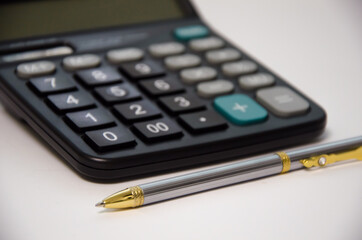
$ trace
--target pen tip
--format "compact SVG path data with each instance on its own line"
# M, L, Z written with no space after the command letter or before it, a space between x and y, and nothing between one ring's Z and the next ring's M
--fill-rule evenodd
M106 204L102 201L103 202L99 202L95 204L95 207L104 207L105 205Z

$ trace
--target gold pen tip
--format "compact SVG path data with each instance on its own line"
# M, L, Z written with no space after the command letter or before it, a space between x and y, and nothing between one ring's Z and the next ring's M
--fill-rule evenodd
M95 204L95 207L104 207L105 206L105 202L101 201L103 202L99 202Z

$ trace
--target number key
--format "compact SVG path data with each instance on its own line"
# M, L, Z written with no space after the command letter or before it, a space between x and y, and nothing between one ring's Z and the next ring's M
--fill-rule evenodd
M87 110L78 112L70 113L66 114L66 118L70 125L77 130L83 130L101 127L114 124L113 118L106 111L99 109L90 109L92 110Z
M160 104L168 110L169 112L174 113L178 113L185 112L202 109L206 107L204 105L196 96L189 94L180 94L182 95L177 95L166 97L164 97L160 98Z
M121 81L121 76L118 72L113 69L109 67L105 67L101 68L91 69L79 71L76 75L85 85L92 86L117 82Z
M103 87L99 87L95 89L95 93L106 103L112 103L125 101L138 99L142 97L141 96L140 94L134 87L127 83L122 83L124 84L119 84Z
M40 94L54 93L63 91L72 90L76 88L76 86L74 82L65 76L51 76L47 77L42 77L30 79L30 85Z
M165 95L167 94L180 92L184 90L183 86L178 82L173 79L162 78L164 79L146 80L144 80L140 82L140 86L150 95L155 96Z
M117 114L119 114L122 118L123 119L127 121L135 121L148 119L157 117L161 115L161 113L158 108L151 103L151 102L142 100L144 101L140 101L124 104L119 104L114 107Z
M180 128L173 122L167 119L157 119L159 120L155 120L147 122L138 123L134 124L134 127L137 133L139 133L143 140L148 141L155 141L168 139L173 138L177 138L182 136L182 132Z
M70 92L70 93L51 95L47 98L49 102L54 109L59 112L66 112L78 110L91 107L95 105L93 99L88 96L87 93L81 92Z
M141 61L143 62L130 63L126 63L121 65L121 70L130 78L135 80L154 77L162 75L164 75L164 71L162 67L158 64L156 62L146 61Z
M119 127L115 127L106 129L99 130L86 132L85 135L85 140L96 150L103 151L113 149L119 149L119 147L121 147L134 146L136 143L134 137L129 133L127 129Z

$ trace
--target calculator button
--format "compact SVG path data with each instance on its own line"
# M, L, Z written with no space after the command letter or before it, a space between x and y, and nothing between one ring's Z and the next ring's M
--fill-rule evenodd
M156 120L134 124L134 128L143 140L151 142L153 141L164 140L171 138L175 138L180 137L182 136L182 132L180 128L173 122L167 119L158 119Z
M237 50L229 48L225 48L227 49L224 49L208 51L205 56L207 60L210 64L220 64L226 62L233 61L237 60L241 58L241 55Z
M290 89L286 87L277 86L272 88L262 89L257 91L256 96L257 100L274 114L281 117L290 117L303 114L307 112L310 106L308 102L296 93Z
M114 105L114 108L117 114L121 116L123 120L130 121L135 121L148 119L153 118L160 116L161 116L161 112L160 111L154 104L149 101L142 100L144 101L130 102L132 103Z
M66 114L66 118L73 128L77 130L85 130L92 129L114 124L114 120L113 119L109 114L109 113L103 110L99 109L93 109L89 110L71 113Z
M164 75L164 70L161 65L158 64L154 62L148 61L142 61L144 62L130 63L126 63L121 65L121 70L130 78L134 80L155 77L162 75Z
M185 55L173 56L167 57L165 60L165 64L168 69L173 70L179 70L185 68L193 67L197 66L201 64L201 58L193 54L183 54Z
M133 100L141 98L141 96L137 89L134 88L134 87L127 83L122 83L124 84L119 84L108 86L95 88L95 93L106 103L112 103L124 101Z
M51 76L47 77L42 77L34 78L30 79L30 85L40 94L54 93L76 89L76 86L74 82L67 77L65 76Z
M191 25L193 26L180 27L175 29L174 31L174 35L177 40L182 41L188 41L192 39L205 37L208 36L209 32L208 28L204 27L206 26L198 25Z
M181 95L177 95L165 97L160 98L160 104L170 112L173 113L178 113L191 111L203 109L205 108L204 104L194 95L188 94L179 94Z
M92 54L84 54L82 55L74 56L70 56L63 59L63 65L65 69L71 71L83 69L96 67L100 65L101 61L99 56Z
M111 83L120 82L122 77L121 76L118 72L113 69L109 67L103 67L101 68L91 69L79 71L76 75L78 79L80 79L85 85L92 86Z
M120 150L120 147L125 147L134 146L136 143L134 138L130 132L126 129L119 127L113 127L113 128L91 131L85 133L85 140L96 150L102 151L114 149Z
M18 65L16 71L18 76L22 78L28 78L38 76L46 75L50 74L54 72L56 68L54 63L49 61L37 61L35 62L25 63Z
M217 37L207 37L209 38L197 39L190 41L189 46L192 50L197 52L201 52L214 49L220 48L224 46L225 44L225 42L221 39Z
M69 93L52 95L48 96L48 99L52 107L54 107L57 111L62 112L78 110L80 109L87 108L94 106L94 102L93 99L83 92L71 92Z
M234 89L234 85L232 82L225 80L215 80L213 81L205 82L197 84L197 92L199 96L206 98L211 98L220 95L226 94L232 92Z
M200 82L209 80L214 79L217 75L217 71L214 69L210 67L205 66L201 66L201 67L186 69L182 70L180 73L181 78L184 83L189 84L194 84Z
M142 49L136 48L125 48L123 49L119 49L111 50L107 52L107 60L112 63L115 64L123 63L125 62L136 61L141 60L144 56L144 52Z
M169 78L161 78L163 79L144 80L139 82L141 88L145 90L149 95L156 96L164 95L184 91L184 89L182 85L177 80Z
M273 76L269 74L265 73L258 73L254 74L245 76L241 76L238 80L240 88L244 89L245 90L251 90L259 88L273 85L275 82L275 80Z
M172 55L180 54L184 52L185 51L185 47L183 44L176 42L168 42L164 43L159 43L150 45L149 50L150 54L154 57L164 57Z
M187 127L187 129L193 133L209 132L209 131L226 128L227 127L227 123L226 122L220 115L215 112L211 110L206 110L208 111L204 111L195 113L184 114L180 116L180 119L183 124Z
M222 65L222 71L224 75L231 77L239 76L239 75L252 73L256 71L258 67L254 62L247 60L243 60L241 61L229 63L226 63Z
M267 111L252 99L246 95L240 94L234 94L232 95L222 96L215 99L214 104L215 109L222 115L231 122L238 125L246 125L261 122L266 120L268 114Z

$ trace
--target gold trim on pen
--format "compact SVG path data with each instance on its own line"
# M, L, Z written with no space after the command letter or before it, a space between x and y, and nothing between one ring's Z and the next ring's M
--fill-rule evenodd
M138 186L134 186L123 190L113 194L104 199L102 202L96 204L96 206L100 207L111 208L119 208L123 209L128 208L134 208L143 205L144 201L144 194L142 189Z
M280 158L282 162L282 167L283 165L282 169L281 174L285 173L289 171L291 166L291 161L288 155L284 152L276 152L276 153Z

